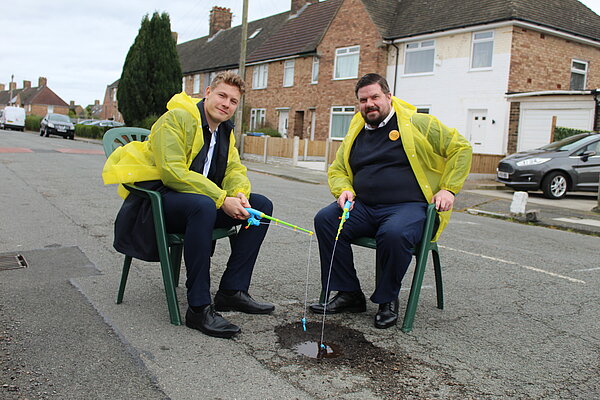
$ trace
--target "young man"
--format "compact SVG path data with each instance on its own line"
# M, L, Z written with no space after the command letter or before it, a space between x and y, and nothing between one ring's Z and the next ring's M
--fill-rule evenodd
M386 80L378 74L367 74L356 83L355 93L359 101L360 113L356 114L328 172L329 187L337 201L321 210L315 217L315 228L319 244L322 285L326 289L334 243L341 211L347 200L353 202L351 217L345 222L338 241L332 266L329 289L338 292L327 304L314 304L309 308L316 313L362 312L366 310L366 302L357 277L350 244L352 239L367 236L376 238L377 248L376 256L382 267L382 272L371 300L380 305L374 323L376 328L387 328L396 324L398 316L398 298L401 282L412 259L412 249L421 237L428 203L435 203L440 218L436 239L448 222L455 195L461 188L470 170L471 158L471 147L468 141L455 130L444 126L433 116L416 113L415 107L392 96Z
M159 191L162 195L167 232L185 233L184 258L187 271L187 297L189 306L186 315L186 325L212 336L229 338L240 332L240 328L226 320L217 311L237 311L254 314L267 314L275 310L272 304L256 302L248 293L252 273L260 247L269 225L240 230L231 240L232 251L212 305L210 291L210 259L212 251L212 229L226 228L242 224L249 216L246 207L252 207L268 214L272 213L272 202L261 194L251 193L251 186L234 144L233 124L229 120L234 114L244 90L244 81L237 75L229 71L217 74L205 92L205 98L199 101L183 93L175 95L167 104L168 111L157 120L146 142L132 142L115 150L107 161L103 173L105 183L133 183ZM154 241L153 230L149 232L139 222L145 220L142 214L145 208L135 196L128 196L115 221L115 248L120 252L152 262L158 258L143 243Z

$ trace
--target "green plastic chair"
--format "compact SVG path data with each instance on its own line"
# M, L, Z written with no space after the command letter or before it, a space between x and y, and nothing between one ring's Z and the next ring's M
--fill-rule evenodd
M133 195L150 199L159 254L162 275L171 323L175 325L182 325L178 301L175 289L178 285L180 274L182 253L184 243L183 234L167 234L161 196L159 192L142 188L132 184L122 184ZM133 141L145 141L150 133L147 129L131 127L121 127L108 130L103 137L103 147L107 157L118 147ZM120 284L116 302L121 305L131 263L133 257L125 255ZM223 238L233 236L237 233L236 228L222 228L213 230L212 241Z
M441 266L437 243L430 240L435 234L434 230L436 223L436 211L435 204L429 204L427 209L425 225L421 239L420 244L413 249L413 253L416 257L416 265L408 301L401 330L406 333L411 332L422 285L426 265L429 252L431 251L434 266L437 296L437 307L443 310L443 288ZM355 239L351 242L352 244L373 249L376 249L376 242L375 238L367 237L363 237ZM329 294L323 288L320 298L321 304L329 298ZM376 282L379 283L380 271L381 267L376 260Z

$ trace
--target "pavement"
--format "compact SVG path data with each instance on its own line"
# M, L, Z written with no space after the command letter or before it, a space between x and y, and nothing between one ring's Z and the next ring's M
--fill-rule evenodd
M470 174L462 190L457 196L454 211L508 220L518 223L524 223L564 230L595 236L600 236L600 203L598 199L598 193L590 192L569 192L565 198L558 200L545 199L541 192L528 192L527 201L523 214L515 214L510 212L512 202L515 191L496 181L494 174ZM327 184L327 177L323 162L307 161L300 161L297 166L293 166L289 161L282 159L276 159L270 160L266 163L244 159L243 164L251 171L276 176L287 179L320 185Z

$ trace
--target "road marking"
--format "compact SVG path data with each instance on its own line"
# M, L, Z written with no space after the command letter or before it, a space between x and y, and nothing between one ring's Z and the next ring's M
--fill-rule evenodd
M34 152L30 149L26 148L7 147L3 147L5 148L0 148L0 153L30 153Z
M60 148L55 150L55 151L68 154L98 154L105 155L104 151L100 150L92 150L74 149Z
M563 275L548 271L538 268L530 266L525 265L521 265L516 262L506 260L481 254L469 252L467 251L456 249L441 245L437 245L441 248L458 252L490 260L500 262L511 265L519 266L519 267L533 271L543 273L555 277L559 278L564 279L571 282L576 283L586 284L586 282L582 280L573 278Z
M600 270L600 267L594 267L596 268L582 269L574 270L574 272L586 272Z
M600 220L576 218L554 218L554 220L571 223L578 224L582 224L600 227Z

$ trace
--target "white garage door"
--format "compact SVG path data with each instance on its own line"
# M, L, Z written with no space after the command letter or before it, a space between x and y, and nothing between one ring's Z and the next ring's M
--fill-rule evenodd
M543 109L537 108L528 108L531 106L522 103L523 107L521 110L518 141L518 151L522 151L537 148L550 143L550 134L553 116L557 116L557 126L581 129L592 129L593 125L593 105L590 107L573 108L547 108ZM558 106L558 104L553 104L554 107Z

